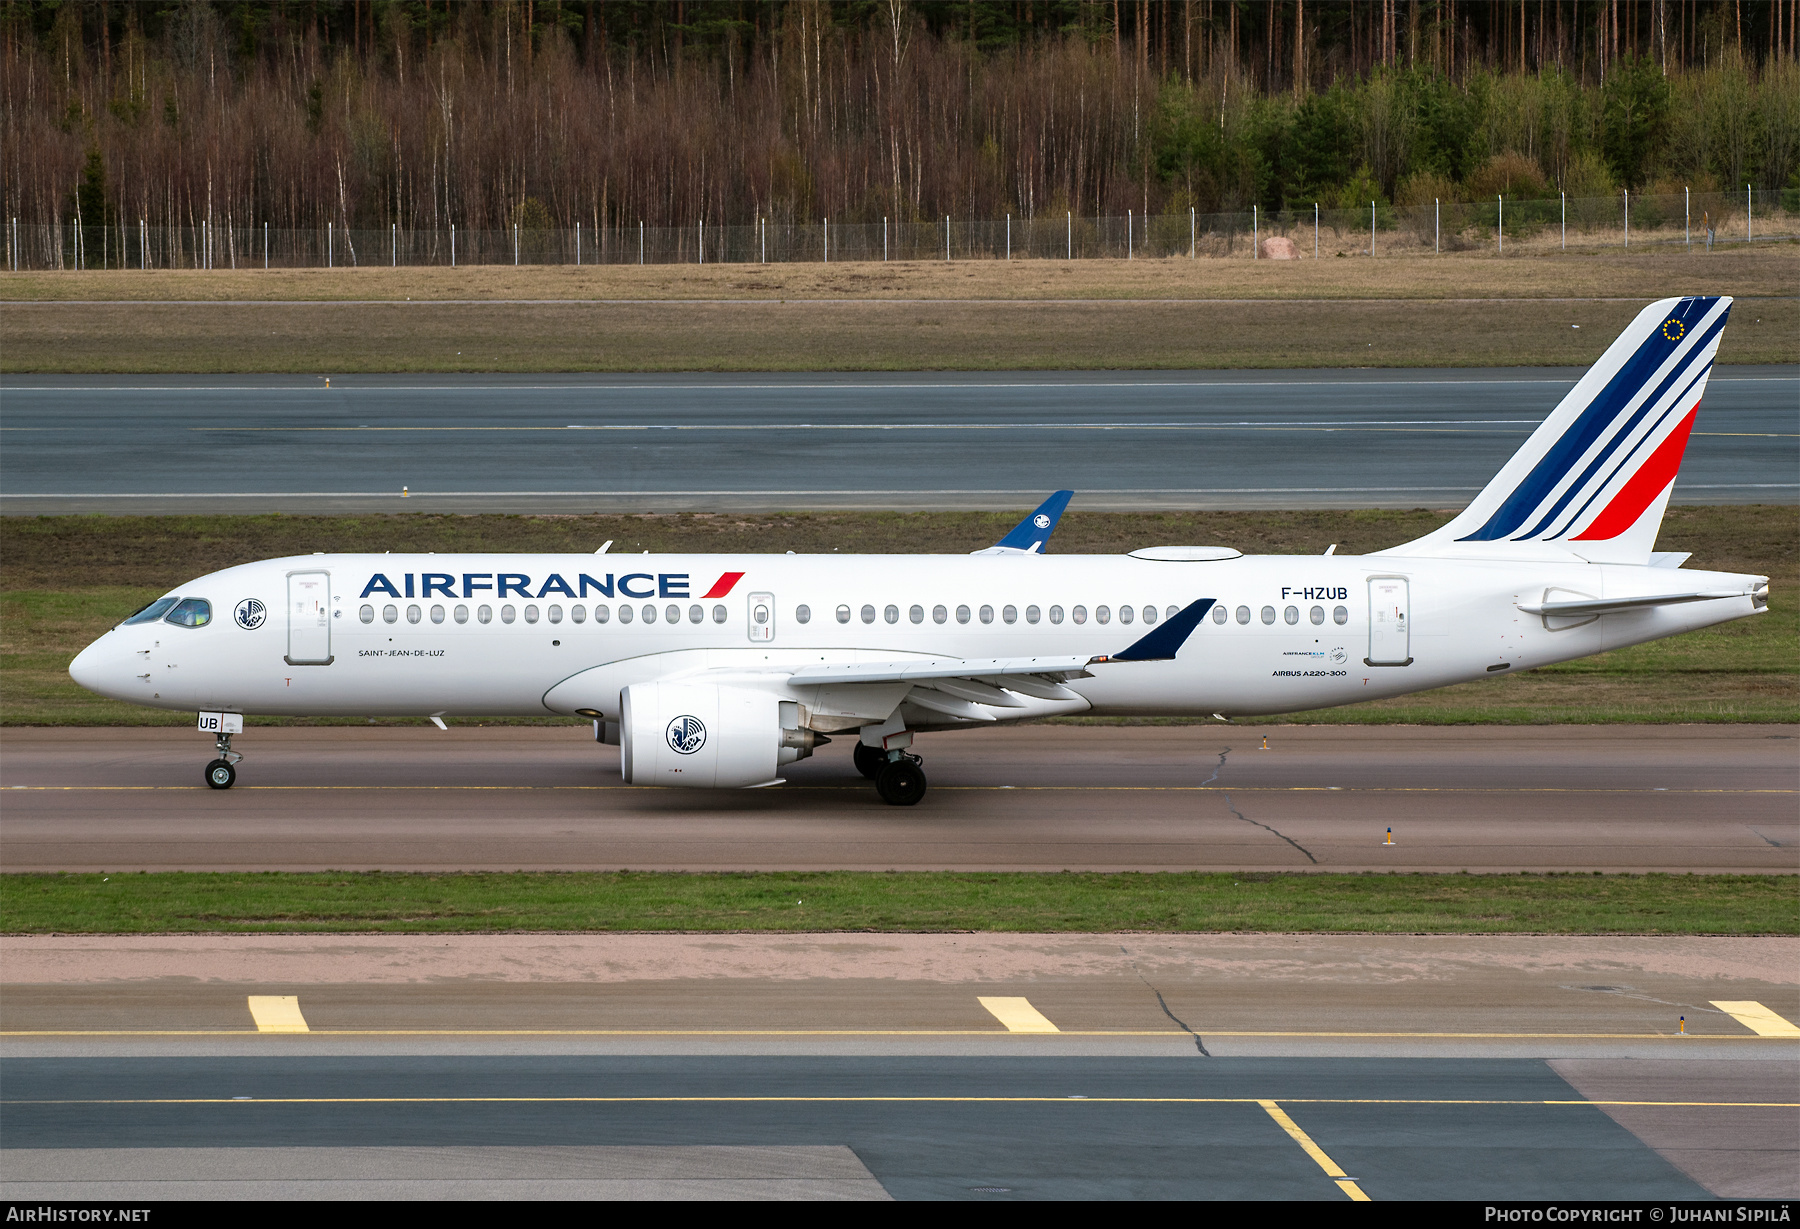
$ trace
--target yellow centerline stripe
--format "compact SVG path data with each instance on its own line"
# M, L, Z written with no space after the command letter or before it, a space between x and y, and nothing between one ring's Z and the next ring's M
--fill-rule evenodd
M275 1097L240 1099L233 1097L78 1099L4 1099L0 1105L179 1105L312 1104L640 1104L1016 1104L1247 1105L1268 1106L1273 1102L1253 1097L1006 1096L928 1095L714 1095L678 1096L637 1095L503 1096ZM1567 1099L1382 1098L1281 1097L1286 1104L1353 1105L1492 1106L1702 1108L1800 1108L1800 1103L1762 1102L1638 1101Z
M935 791L972 792L1213 792L1243 794L1285 792L1500 794L1633 794L1665 793L1674 796L1701 795L1793 795L1800 790L1781 788L1679 788L1657 789L1614 787L1482 787L1168 786L1131 787L1075 784L1071 785L934 785ZM242 785L237 791L408 791L665 792L665 787L625 785ZM9 791L52 792L196 791L209 787L181 785L48 786L38 785L4 787ZM864 792L866 785L789 785L788 790L823 792Z
M995 1029L471 1029L312 1029L306 1035L311 1037L518 1036L577 1037L1010 1037L1023 1035ZM1263 1031L1202 1029L1202 1036L1216 1038L1332 1039L1556 1040L1635 1040L1782 1041L1788 1038L1750 1034L1642 1033L1524 1033L1396 1031ZM174 1036L215 1037L258 1037L270 1034L244 1029L42 1030L0 1030L0 1037L151 1037ZM1055 1035L1070 1037L1188 1038L1193 1034L1175 1030L1062 1030Z
M1366 1202L1371 1200L1335 1161L1330 1158L1294 1120L1273 1100L1259 1100L1258 1103L1269 1115L1324 1171L1352 1201Z

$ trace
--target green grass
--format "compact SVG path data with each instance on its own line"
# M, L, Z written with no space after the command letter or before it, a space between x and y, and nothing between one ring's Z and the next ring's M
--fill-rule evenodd
M1100 873L527 873L497 874L289 873L190 873L0 875L0 933L188 933L608 931L747 932L1283 932L1346 933L1800 934L1800 900L1791 877L1739 875L1537 875Z
M530 516L373 515L365 516L0 517L0 726L186 726L192 717L105 700L78 688L66 674L72 656L125 614L193 576L251 560L316 551L588 551L609 538L628 551L962 553L991 543L1016 522L1019 512L903 513L823 512L754 515ZM1782 505L1669 508L1658 547L1695 552L1691 567L1769 574L1776 597L1764 615L1582 660L1405 697L1258 721L1341 724L1460 724L1800 722L1800 602L1800 510ZM1110 553L1150 543L1225 543L1251 553L1316 554L1335 541L1343 554L1365 553L1420 536L1444 522L1449 514L1430 510L1101 513L1074 511L1065 517L1054 543L1058 553ZM250 719L251 724L364 724L363 719ZM563 718L505 718L506 724L555 724Z

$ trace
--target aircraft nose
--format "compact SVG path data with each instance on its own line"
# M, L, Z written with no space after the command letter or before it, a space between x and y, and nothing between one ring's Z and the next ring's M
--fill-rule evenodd
M102 637L82 650L71 662L68 669L72 680L84 688L99 694L107 694L108 670L108 660L112 655L104 645L106 637Z

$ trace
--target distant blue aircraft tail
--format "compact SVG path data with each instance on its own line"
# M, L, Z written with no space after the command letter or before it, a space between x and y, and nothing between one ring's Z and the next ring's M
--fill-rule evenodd
M971 553L980 554L1043 553L1043 549L1074 494L1073 490L1060 490L1053 494L992 547Z

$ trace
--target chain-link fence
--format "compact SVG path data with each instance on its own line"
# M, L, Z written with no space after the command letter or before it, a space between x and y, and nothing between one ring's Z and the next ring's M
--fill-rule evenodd
M225 268L844 262L956 260L1231 259L1374 257L1485 250L1501 255L1655 244L1694 247L1800 238L1800 191L1746 190L1740 193L1693 193L1587 198L1548 197L1396 206L1373 201L1367 208L1077 217L1072 214L976 220L783 223L763 218L739 225L560 227L499 230L413 227L288 229L224 222L177 227L6 221L8 269Z

